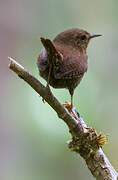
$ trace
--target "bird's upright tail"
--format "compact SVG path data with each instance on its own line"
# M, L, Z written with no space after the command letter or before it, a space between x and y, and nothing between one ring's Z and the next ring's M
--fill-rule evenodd
M50 64L54 63L52 64L56 66L58 65L58 62L59 64L61 59L62 61L62 55L59 53L50 39L46 39L42 37L40 39L43 45L47 52L49 63Z

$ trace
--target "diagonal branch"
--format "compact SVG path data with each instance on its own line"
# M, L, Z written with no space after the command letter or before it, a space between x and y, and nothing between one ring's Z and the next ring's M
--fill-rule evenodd
M89 169L93 175L97 180L117 180L118 176L118 174L112 166L103 152L100 146L104 144L104 138L100 133L99 137L96 132L93 128L88 128L87 126L77 111L73 108L73 112L75 113L78 118L76 120L73 116L71 112L62 106L59 102L53 95L50 90L44 86L22 66L13 59L9 57L10 65L9 63L9 68L13 71L21 78L25 81L43 98L57 113L59 117L60 118L68 125L69 131L70 132L72 136L72 140L68 143L68 146L71 150L76 152L82 156L86 162L87 165Z

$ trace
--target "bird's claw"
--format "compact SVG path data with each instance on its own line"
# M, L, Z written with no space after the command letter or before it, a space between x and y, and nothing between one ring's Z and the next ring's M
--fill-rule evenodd
M78 119L77 113L76 115L75 112L74 113L72 104L66 101L64 104L61 105L63 106L68 109L68 110L77 121Z
M67 101L63 104L61 105L68 109L69 112L72 112L72 108L70 102L67 102Z

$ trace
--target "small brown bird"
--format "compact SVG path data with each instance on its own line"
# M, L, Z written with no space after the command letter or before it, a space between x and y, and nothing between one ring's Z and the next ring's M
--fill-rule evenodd
M71 96L71 103L70 108L72 112L73 104L72 100L73 96L74 90L80 82L82 79L85 72L87 72L88 66L88 57L86 53L86 51L89 41L93 38L100 36L102 36L98 34L92 35L86 31L76 28L74 29L67 30L63 32L62 32L55 37L53 41L40 37L41 41L44 47L41 52L38 58L37 64L38 66L40 76L46 80L47 82L47 88L50 85L55 88L66 88L68 89Z

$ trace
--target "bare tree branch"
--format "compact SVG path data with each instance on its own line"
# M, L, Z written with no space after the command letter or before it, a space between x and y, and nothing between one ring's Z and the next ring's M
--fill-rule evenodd
M70 132L72 136L72 140L68 143L68 146L71 150L76 152L82 156L86 162L87 165L89 169L93 175L97 180L117 180L118 176L118 174L112 166L103 152L100 146L101 145L103 145L104 141L104 137L101 135L98 136L95 130L92 128L87 127L87 126L76 110L77 109L73 108L73 113L76 114L77 118L74 118L72 113L61 105L58 101L53 95L50 90L44 86L33 76L23 67L13 59L9 57L10 65L9 63L9 68L13 71L21 78L25 81L50 105L57 113L59 117L60 118L68 125L69 131Z

